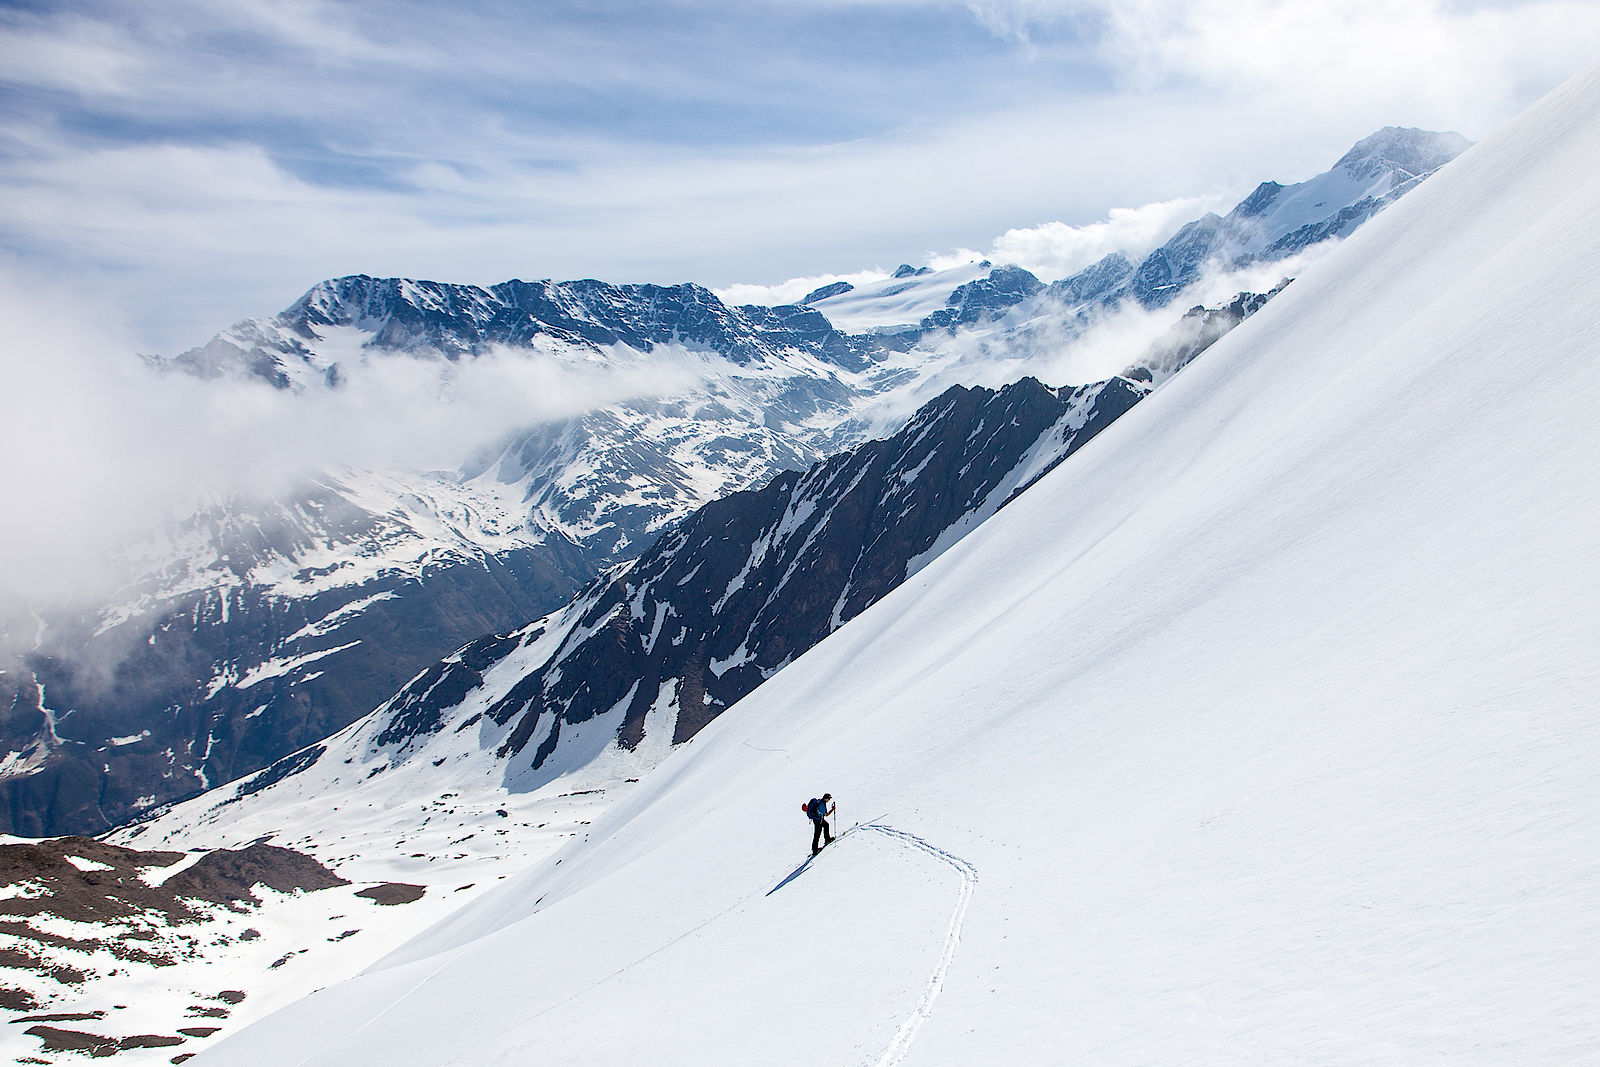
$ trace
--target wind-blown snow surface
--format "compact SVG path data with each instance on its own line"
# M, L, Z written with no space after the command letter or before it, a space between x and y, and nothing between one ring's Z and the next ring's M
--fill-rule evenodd
M1447 168L974 534L701 733L555 859L491 892L361 977L319 993L217 1046L214 1063L1132 1063L1577 1062L1600 1048L1592 963L1600 954L1600 812L1591 771L1600 757L1600 529L1595 478L1600 208L1600 77L1591 72ZM839 797L842 821L871 820L796 874L809 834L796 804L826 788Z

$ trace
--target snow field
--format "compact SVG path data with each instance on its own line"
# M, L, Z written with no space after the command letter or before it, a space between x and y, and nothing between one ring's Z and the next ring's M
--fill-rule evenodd
M1600 528L1592 459L1598 448L1600 235L1600 75L1589 72L1428 181L996 517L707 728L557 856L490 891L355 980L314 995L218 1046L207 1063L614 1062L625 1054L654 1063L1555 1063L1591 1060L1600 1046L1592 961L1600 955L1600 813L1591 770L1600 758ZM859 831L772 896L759 896L801 860L810 832L795 805L827 788L845 811L919 837L957 862ZM901 1035L945 960L949 966L919 1028Z
M154 926L161 939L141 947L177 958L169 967L115 959L108 953L50 953L51 960L90 971L89 980L46 1012L103 1012L103 1018L59 1024L100 1034L170 1034L180 1027L216 1027L218 1036L188 1039L183 1046L121 1051L117 1063L165 1065L173 1054L189 1053L302 997L307 991L351 977L413 936L579 835L609 800L606 794L511 796L494 789L487 798L454 796L444 804L392 798L374 806L339 807L307 797L277 811L283 822L248 817L220 833L212 827L195 835L229 847L245 847L256 834L274 833L272 842L306 851L354 882L349 885L302 893L279 893L257 886L262 907L241 913L203 904L210 918L204 925ZM383 906L356 893L386 880L425 886L424 896L411 903ZM17 1026L0 1028L0 1057L40 1056L39 1040ZM30 926L83 940L104 937L104 930L93 924L32 920ZM144 880L156 885L197 861L204 853L196 850L169 867L152 869ZM242 1002L218 1004L215 993L235 989L247 994ZM37 993L59 992L54 983L41 979L27 984ZM203 946L194 958L181 952L184 937ZM1 934L0 942L30 950L38 946ZM190 1005L226 1011L216 1017L195 1014ZM158 848L165 843L133 838L131 847ZM74 1054L55 1054L50 1062L74 1062ZM285 826L310 829L290 838ZM442 816L449 809L461 822Z
M950 936L951 909L968 894L962 874L927 852L885 835L860 832L838 841L803 870L788 869L774 878L747 871L733 898L695 903L692 915L672 915L666 928L638 900L638 887L617 883L619 919L600 936L580 926L564 937L561 904L550 907L551 927L505 930L504 959L491 976L469 954L448 952L379 970L365 983L359 1003L328 1002L329 1017L318 1015L315 996L307 1003L314 1014L276 1035L264 1059L247 1053L238 1061L376 1062L415 1054L389 1021L410 1012L462 1012L450 1048L433 1045L427 1055L440 1062L485 1063L651 1061L664 1046L707 1062L786 1062L801 1051L821 1062L891 1063L897 1036L928 1002L928 978L940 969ZM514 997L518 1007L510 1013L477 999L485 981ZM641 1000L669 1002L677 1008L641 1027L635 1006ZM839 895L866 878L877 888L841 908ZM577 969L547 972L538 962L550 958L582 960ZM769 954L742 951L753 939L782 948ZM767 1021L757 1035L743 1024L755 1015ZM710 987L699 978L710 969L721 977ZM349 1036L330 1044L323 1035L349 1030Z

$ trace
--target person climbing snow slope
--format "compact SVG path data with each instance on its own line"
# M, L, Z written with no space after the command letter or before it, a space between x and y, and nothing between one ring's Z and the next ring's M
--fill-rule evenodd
M814 829L811 854L815 855L826 845L832 843L833 838L827 819L837 808L832 803L831 793L824 793L821 798L813 798L802 807L812 821Z

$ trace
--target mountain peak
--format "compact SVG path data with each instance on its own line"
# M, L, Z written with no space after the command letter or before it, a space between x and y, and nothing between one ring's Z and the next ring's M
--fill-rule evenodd
M1425 174L1452 160L1473 143L1459 133L1430 131L1415 128L1388 126L1358 141L1335 165L1334 169L1347 171L1357 176L1364 176L1380 167L1405 171L1409 175Z

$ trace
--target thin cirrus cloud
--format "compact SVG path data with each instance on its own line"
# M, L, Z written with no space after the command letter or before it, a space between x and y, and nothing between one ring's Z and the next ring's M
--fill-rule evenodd
M1476 138L1589 61L1600 32L1600 9L1578 0L1496 4L1426 0L1185 0L830 0L806 5L778 2L366 4L158 1L133 6L81 1L0 11L0 244L19 271L96 292L99 314L123 320L142 348L172 352L245 315L274 312L319 278L358 271L479 282L550 276L756 285L885 270L899 263L989 253L1057 276L1121 242L1148 243L1192 206L1221 204L1266 177L1292 182L1324 168L1357 138L1386 123L1458 129Z

